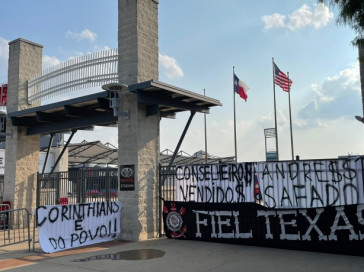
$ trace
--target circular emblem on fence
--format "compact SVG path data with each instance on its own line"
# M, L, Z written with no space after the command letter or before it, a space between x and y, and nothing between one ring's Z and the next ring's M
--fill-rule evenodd
M166 219L166 223L168 228L172 231L176 232L180 230L181 230L183 224L183 220L180 214L176 212L169 212Z
M132 176L133 174L133 170L130 168L123 168L120 173L122 177L123 177L127 178Z
M4 221L7 220L7 213L0 213L0 221Z

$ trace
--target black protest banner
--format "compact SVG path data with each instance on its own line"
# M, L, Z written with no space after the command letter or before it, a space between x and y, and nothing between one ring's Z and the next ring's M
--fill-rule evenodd
M296 209L277 209L267 208L254 203L202 203L165 201L163 209L164 228L167 238L195 240L241 244L313 251L358 255L364 256L364 205L350 205L333 207Z

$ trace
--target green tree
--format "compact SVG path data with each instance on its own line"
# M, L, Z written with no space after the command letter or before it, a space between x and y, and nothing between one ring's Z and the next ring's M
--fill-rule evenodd
M333 6L337 6L339 10L339 15L337 19L337 23L340 24L349 25L353 29L354 29L357 35L353 41L353 45L363 44L364 34L364 0L318 0L318 2L327 4Z

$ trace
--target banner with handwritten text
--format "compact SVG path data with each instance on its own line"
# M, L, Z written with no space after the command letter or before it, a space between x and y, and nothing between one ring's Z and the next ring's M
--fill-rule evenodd
M40 246L45 253L50 253L59 251L102 242L114 240L120 233L121 207L123 205L119 202L91 202L89 203L84 203L68 205L50 205L37 207L35 211L39 236Z
M165 201L163 207L164 229L166 236L172 239L193 240L251 245L301 250L348 254L364 256L364 204L319 208L289 209L276 209L264 207L255 203L204 203Z
M364 194L363 171L364 157L355 157L340 159L270 162L256 162L208 165L183 165L177 166L175 176L177 201L187 202L216 203L238 203L255 202L270 208L308 208L345 205L364 203Z

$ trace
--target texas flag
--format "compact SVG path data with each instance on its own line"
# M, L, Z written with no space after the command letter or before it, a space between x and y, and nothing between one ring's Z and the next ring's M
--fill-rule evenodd
M234 91L238 94L239 94L241 98L243 98L246 102L248 97L247 95L247 92L249 88L246 84L235 75L235 72L234 75Z

